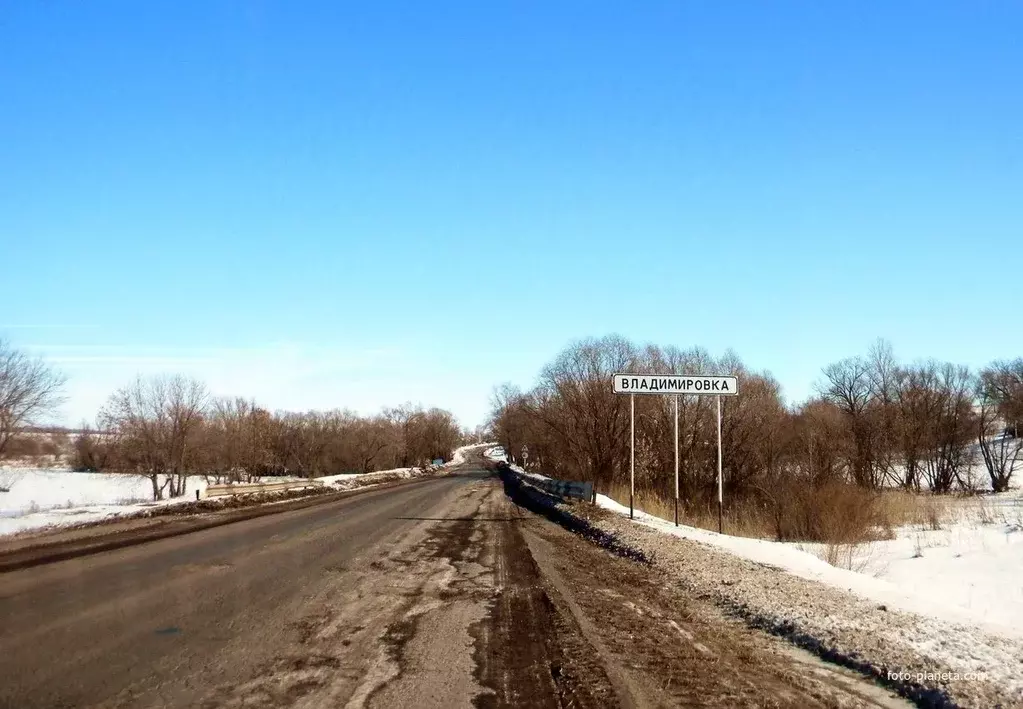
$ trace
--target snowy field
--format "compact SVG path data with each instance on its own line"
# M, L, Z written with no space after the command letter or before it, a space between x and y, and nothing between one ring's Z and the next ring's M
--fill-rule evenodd
M813 544L791 545L835 562L839 566L892 584L909 594L967 610L979 621L1023 631L1023 490L1014 489L1007 492L974 498L950 500L948 511L936 530L924 525L896 528L895 539L876 541L830 550L823 545Z
M204 476L189 476L184 496L152 502L152 484L147 476L109 473L80 473L62 469L4 465L0 470L0 488L8 491L0 493L0 535L53 526L80 524L138 512L158 506L178 504L196 500L196 490L203 496L208 485ZM327 484L343 487L360 477L390 474L405 477L412 477L411 467L365 474L344 474L317 478ZM471 445L458 448L445 466L456 465L464 461L466 452L481 445ZM281 477L272 480L299 480L292 477Z
M50 469L4 468L0 470L0 487L9 491L0 493L0 535L19 532L23 530L100 520L115 515L136 512L159 505L175 504L195 499L196 489L202 494L206 487L206 480L200 476L189 477L185 496L153 503L152 485L148 477L139 475L102 473L82 473Z

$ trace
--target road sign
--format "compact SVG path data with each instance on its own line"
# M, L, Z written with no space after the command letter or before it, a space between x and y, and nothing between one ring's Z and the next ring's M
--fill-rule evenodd
M675 524L678 525L679 483L678 418L678 395L715 395L717 399L717 441L719 533L723 532L723 501L721 423L721 396L733 396L738 394L737 378L733 376L707 375L676 375L615 373L613 377L613 390L616 394L630 394L630 518L634 517L635 439L635 394L674 394L675 490Z
M737 379L733 376L659 375L625 374L614 374L613 379L613 389L615 393L642 394L670 394L703 395L711 394L726 395L737 395Z

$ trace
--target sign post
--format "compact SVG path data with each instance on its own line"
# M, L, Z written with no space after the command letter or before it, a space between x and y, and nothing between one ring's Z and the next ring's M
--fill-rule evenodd
M721 396L737 396L737 378L733 376L673 375L615 373L613 377L613 393L630 395L630 518L634 518L635 442L635 394L674 394L675 497L675 524L678 525L679 483L679 452L678 417L679 395L715 395L717 400L717 474L719 533L723 532L722 422L721 407Z
M635 456L635 396L631 394L630 399L630 519L634 518L634 490Z
M674 520L676 528L679 524L678 512L679 498L679 436L678 423L679 401L679 396L676 392L674 396L674 493Z
M717 480L718 486L718 490L719 534L723 533L723 493L722 470L722 431L721 400L720 394L717 397L717 450L718 476Z

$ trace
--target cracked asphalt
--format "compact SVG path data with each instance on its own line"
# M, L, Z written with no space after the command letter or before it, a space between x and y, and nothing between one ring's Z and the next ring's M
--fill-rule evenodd
M480 464L467 464L455 473L129 547L0 574L0 708L71 707L405 707L902 706L856 678L840 677L683 594L648 565L620 558L518 506L507 497L500 481Z

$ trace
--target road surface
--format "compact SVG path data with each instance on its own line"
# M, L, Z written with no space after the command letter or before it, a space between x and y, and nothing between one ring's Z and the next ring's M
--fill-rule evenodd
M871 685L792 654L778 643L725 619L696 599L687 599L647 567L617 557L514 505L498 480L480 466L469 465L453 474L118 550L0 574L0 707L317 707L901 706Z

